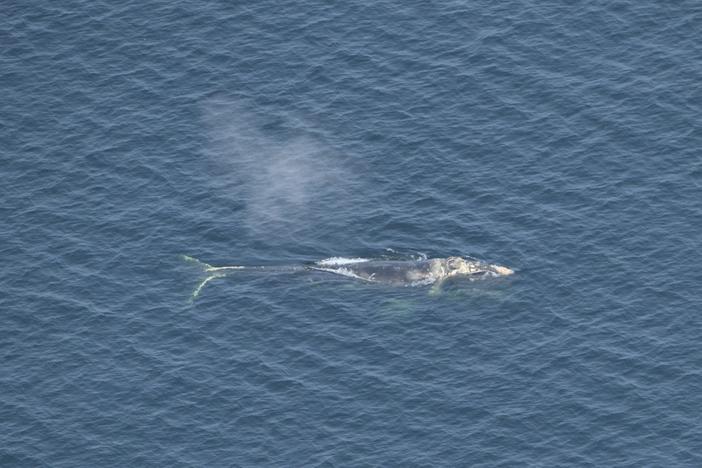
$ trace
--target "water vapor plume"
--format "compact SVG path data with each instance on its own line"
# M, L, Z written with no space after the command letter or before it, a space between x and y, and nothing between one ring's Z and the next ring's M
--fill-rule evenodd
M252 107L229 99L211 99L204 107L204 117L208 132L207 156L213 176L213 188L224 192L243 212L241 221L255 233L265 233L269 237L273 235L293 235L304 226L324 224L333 214L346 207L346 201L354 183L352 174L339 153L321 139L314 129L289 116L273 116L254 111Z

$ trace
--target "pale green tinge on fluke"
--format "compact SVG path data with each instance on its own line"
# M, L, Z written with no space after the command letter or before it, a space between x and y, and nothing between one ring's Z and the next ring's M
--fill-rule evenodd
M181 258L185 261L192 264L196 265L201 268L205 271L209 268L211 268L211 265L205 263L193 257L185 255L181 255Z
M196 299L202 289L207 283L213 279L226 276L226 274L214 274L209 276L208 276L198 284L198 285L193 292L191 296L191 301Z
M246 268L242 266L233 266L215 267L190 256L182 255L182 259L187 262L195 265L202 269L208 275L199 282L191 295L190 300L192 301L196 299L206 284L213 279L227 276L229 270L240 270Z

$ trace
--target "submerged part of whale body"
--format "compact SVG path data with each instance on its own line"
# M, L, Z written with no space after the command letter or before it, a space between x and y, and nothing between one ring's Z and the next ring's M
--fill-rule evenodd
M437 258L414 260L379 260L359 258L334 257L318 261L310 265L290 266L214 266L201 262L193 257L183 256L186 261L197 264L207 275L198 285L192 295L193 299L197 297L204 286L213 279L226 276L236 271L294 272L308 270L333 273L370 282L401 286L414 286L439 284L450 277L466 277L472 279L510 275L515 272L509 268L476 260L459 257Z

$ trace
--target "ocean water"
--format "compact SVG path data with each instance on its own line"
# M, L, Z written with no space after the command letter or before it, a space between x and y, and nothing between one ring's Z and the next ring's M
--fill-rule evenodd
M580 4L516 1L292 2L74 1L5 3L0 20L0 467L235 466L323 467L342 466L702 466L702 84L702 5L695 1L597 1ZM314 272L240 273L209 281L195 300L189 299L202 273L181 258L184 254L214 265L298 265L329 257L387 258L421 256L471 255L516 269L514 277L448 283L438 295L425 288L387 287Z

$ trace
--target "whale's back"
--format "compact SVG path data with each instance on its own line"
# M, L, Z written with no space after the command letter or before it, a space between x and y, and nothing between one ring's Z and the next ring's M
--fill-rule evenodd
M355 263L314 265L311 269L329 272L357 278L367 281L395 285L415 285L432 283L436 279L432 273L432 260L406 261L378 260L356 262Z

